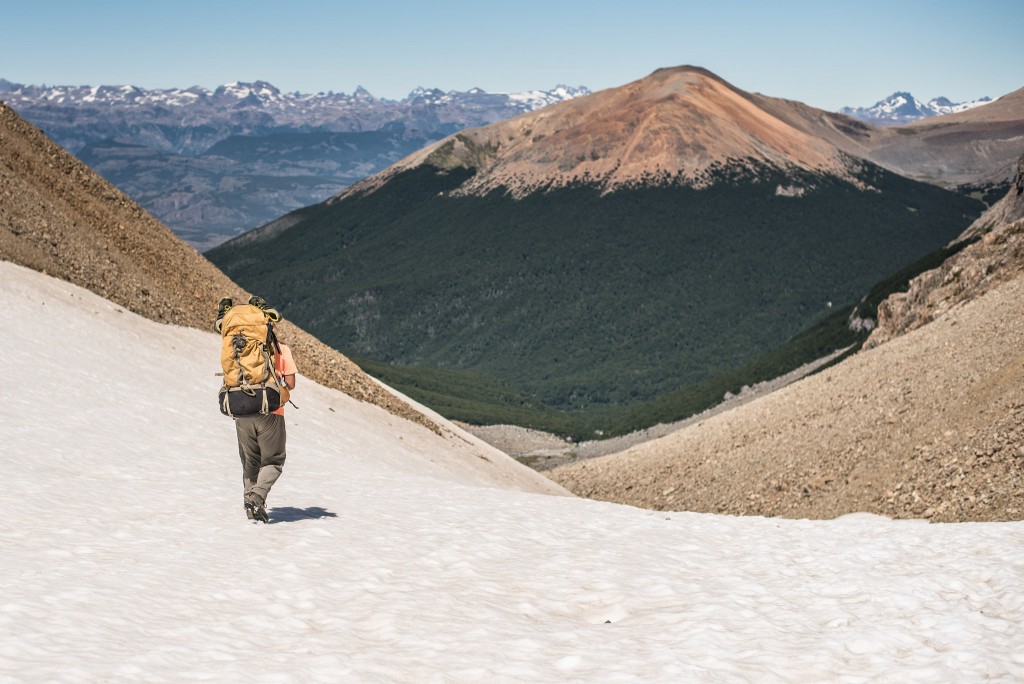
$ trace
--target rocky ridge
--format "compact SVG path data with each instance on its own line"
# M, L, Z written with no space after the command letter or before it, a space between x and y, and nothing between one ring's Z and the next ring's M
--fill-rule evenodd
M968 228L958 241L978 240L945 261L939 268L924 273L912 280L906 292L892 295L879 306L877 326L865 344L865 348L871 348L942 317L948 311L978 297L1002 283L1024 274L1024 155L1018 162L1015 181L1007 195L991 207Z
M400 172L426 164L441 169L475 169L475 175L452 194L481 195L497 190L519 197L538 191L580 184L597 186L605 192L641 185L681 183L693 187L707 187L722 172L758 174L762 168L797 169L848 179L865 159L903 176L945 187L1003 185L1011 176L1009 164L1019 153L1019 140L1024 131L1024 88L973 108L948 107L949 112L899 127L877 126L841 113L827 112L796 102L743 91L699 66L662 68L637 81L576 98L488 126L460 131L416 152L341 194L372 192ZM788 192L798 194L814 188L783 188Z
M757 105L792 126L810 134L823 138L850 155L873 162L899 175L948 188L967 186L989 190L1004 189L1013 179L1016 162L1022 151L1021 142L1024 138L1024 87L983 105L952 111L895 126L875 125L842 113L824 112L798 102L751 94Z

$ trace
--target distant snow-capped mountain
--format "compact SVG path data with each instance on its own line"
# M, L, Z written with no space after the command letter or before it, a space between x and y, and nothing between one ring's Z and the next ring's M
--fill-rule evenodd
M478 87L465 92L418 88L399 101L376 97L360 85L352 94L328 91L309 94L284 92L266 81L230 83L211 90L200 87L149 90L133 86L67 86L23 85L0 79L0 98L74 154L92 143L108 140L131 144L140 144L163 153L199 155L230 136L264 135L286 131L345 132L375 131L388 124L402 123L406 130L442 137L462 128L485 125L591 92L585 87L559 85L550 90L538 90L515 93L488 93Z
M360 85L352 94L329 92L310 94L284 92L266 81L229 83L212 90L200 87L148 90L134 86L65 86L23 85L0 79L0 99L127 193L197 248L204 248L305 205L319 202L432 142L464 128L482 126L591 92L587 88L566 86L515 93L488 93L478 87L464 92L419 87L400 100L379 99Z
M968 110L992 102L991 98L985 97L969 102L955 103L944 97L937 97L923 104L908 92L897 92L869 107L843 107L839 112L877 125L896 125L909 123L925 118Z
M465 92L418 88L399 101L376 97L360 85L352 94L328 91L309 94L284 92L266 81L230 83L211 90L200 87L149 90L130 85L80 86L23 85L0 79L0 98L25 117L47 128L47 132L73 152L96 140L115 138L123 142L137 142L125 133L140 126L213 127L213 140L192 136L155 145L163 152L195 154L228 135L266 132L275 128L327 131L367 131L397 121L414 130L431 130L446 126L453 129L486 124L589 93L588 88L559 85L550 90L536 90L517 93L489 93L477 87Z

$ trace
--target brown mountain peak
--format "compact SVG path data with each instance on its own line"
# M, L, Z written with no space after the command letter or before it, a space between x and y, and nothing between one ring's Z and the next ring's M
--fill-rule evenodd
M689 66L660 69L641 79L488 126L463 131L418 152L352 190L371 190L399 171L425 164L444 169L473 167L478 173L459 190L465 194L481 194L501 188L520 196L543 188L590 184L609 192L619 188L656 183L680 183L700 187L710 184L713 170L729 166L797 168L846 176L846 160L833 144L792 125L761 104L764 99L747 94L704 68Z

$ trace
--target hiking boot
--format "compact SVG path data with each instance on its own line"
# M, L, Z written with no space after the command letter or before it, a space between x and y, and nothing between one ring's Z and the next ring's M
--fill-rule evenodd
M255 522L260 521L266 524L269 522L269 517L266 509L264 500L256 494L248 494L245 500L245 509L247 518Z
M266 301L261 297L254 295L248 299L248 304L256 307L262 309L266 309L267 305Z

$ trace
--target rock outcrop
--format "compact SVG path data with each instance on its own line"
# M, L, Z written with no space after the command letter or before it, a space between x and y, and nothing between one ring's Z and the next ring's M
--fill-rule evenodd
M1016 178L1007 195L991 207L967 229L957 242L974 241L970 245L948 259L938 268L926 272L911 281L907 292L894 294L879 305L878 324L866 343L865 348L874 347L939 318L951 309L983 294L999 284L1024 273L1024 155L1017 164Z

